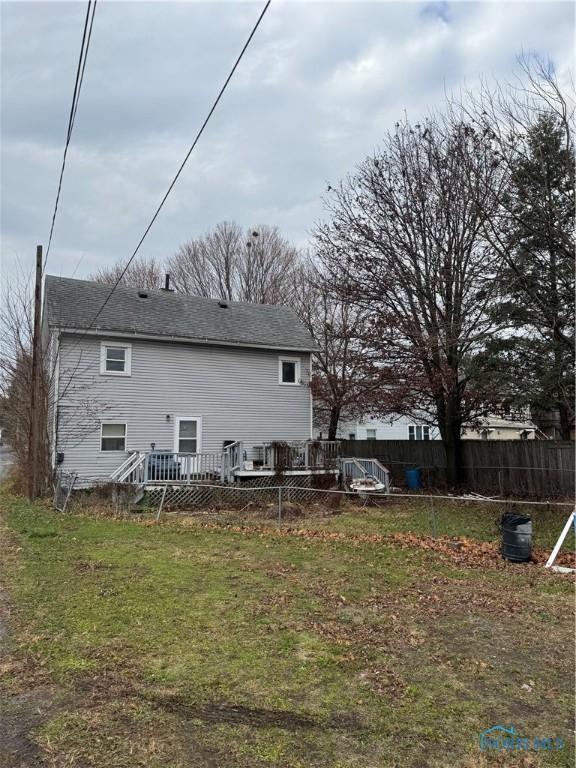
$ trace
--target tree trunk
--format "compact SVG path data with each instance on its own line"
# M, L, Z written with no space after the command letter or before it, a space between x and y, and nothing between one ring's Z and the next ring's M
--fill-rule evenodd
M572 415L569 408L566 403L560 402L558 405L561 439L564 440L571 440L572 422Z
M336 406L332 406L330 410L330 417L328 433L328 440L336 440L337 431L340 417L340 408Z
M462 487L464 483L464 473L462 463L462 440L461 435L462 421L460 417L460 404L456 401L450 401L446 404L445 415L443 423L439 425L446 456L446 470L447 482L450 488L456 489Z
M462 463L462 444L461 437L453 437L443 441L446 455L446 468L447 482L450 488L455 489L461 488L464 483L464 475Z

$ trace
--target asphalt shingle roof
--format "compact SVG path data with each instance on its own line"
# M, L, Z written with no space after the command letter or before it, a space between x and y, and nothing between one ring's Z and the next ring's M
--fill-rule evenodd
M220 308L218 300L159 290L143 290L148 298L140 298L138 288L117 287L90 331L109 331L187 339L207 342L314 351L316 345L292 309L284 306L228 302L228 308ZM46 275L44 309L49 326L84 330L88 328L111 290L111 286L94 282Z

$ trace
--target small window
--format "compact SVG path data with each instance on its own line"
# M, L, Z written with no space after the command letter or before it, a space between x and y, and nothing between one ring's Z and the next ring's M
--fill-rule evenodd
M366 439L369 440L376 440L376 429L374 428L368 428L366 431Z
M126 424L122 423L103 423L101 426L101 451L126 451Z
M300 384L300 358L279 358L279 383L285 385L290 385L295 386Z
M185 420L187 419L179 419L178 444L178 453L197 453L198 449L198 421L195 419Z
M408 434L409 440L430 440L430 426L420 426L410 425L408 428Z
M100 373L106 375L131 376L131 345L108 342L101 342Z
M349 439L351 440L355 440L355 433L349 433Z

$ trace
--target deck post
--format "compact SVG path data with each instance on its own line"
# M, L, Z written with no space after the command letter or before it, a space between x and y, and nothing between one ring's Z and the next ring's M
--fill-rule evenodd
M149 453L146 453L145 456L143 471L143 481L145 484L148 480L149 476Z

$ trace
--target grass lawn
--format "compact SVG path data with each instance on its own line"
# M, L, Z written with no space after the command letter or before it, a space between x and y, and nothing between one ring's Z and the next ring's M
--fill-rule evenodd
M207 528L199 519L157 527L139 522L59 514L40 504L33 506L4 492L0 497L3 588L0 629L5 635L0 667L0 765L69 767L256 768L373 768L573 765L574 623L573 586L569 577L548 574L536 565L467 568L427 549L342 538L267 535L261 531ZM345 513L322 521L300 520L298 527L345 533L396 532L405 512L399 504L392 509ZM514 724L520 737L562 737L565 749L500 755L486 754L479 750L479 732L497 724Z

